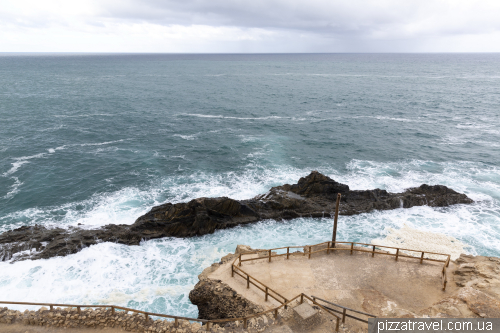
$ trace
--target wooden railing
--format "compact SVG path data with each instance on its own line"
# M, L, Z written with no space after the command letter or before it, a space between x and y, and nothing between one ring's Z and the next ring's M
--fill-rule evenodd
M235 266L233 261L231 273L233 278L235 273L236 274L243 278L247 281L247 289L252 284L265 293L265 301L268 301L269 296L281 303L286 303L288 300L277 292L255 278L251 276L243 270L237 266Z
M399 257L419 259L421 264L425 261L444 262L442 271L443 291L446 287L447 280L446 269L449 265L450 259L450 255L437 253L368 244L351 242L335 242L338 244L351 244L351 246L346 248L332 246L332 242L324 242L319 244L303 246L291 246L278 248L262 251L257 251L244 253L245 255L256 254L267 252L266 256L262 257L243 259L241 254L233 261L231 270L233 278L235 274L247 280L247 289L252 284L265 293L265 301L270 297L281 303L279 306L260 313L239 318L209 320L169 315L149 312L113 305L84 305L26 302L18 302L0 301L0 304L27 305L40 306L49 306L51 311L56 307L76 308L80 315L82 308L109 308L114 315L116 310L128 311L136 313L144 314L146 320L152 316L174 319L174 325L177 329L179 320L199 322L206 325L206 330L209 331L211 324L224 323L242 321L246 330L249 320L273 312L274 318L278 318L278 310L282 308L287 309L291 302L300 297L300 303L303 303L304 299L309 300L327 313L336 318L336 331L338 332L341 318L334 313L339 311L324 306L318 303L315 299L343 308L342 321L344 323L346 317L354 318L355 317L344 312L348 310L369 316L373 315L350 309L315 297L312 298L302 293L290 299L288 299L244 271L241 267L242 262L263 259L267 259L270 263L273 257L277 257L286 256L287 260L292 255L300 255L305 256L307 253L309 260L312 254L324 251L328 253L331 251L350 250L351 254L355 251L372 253L372 258L375 254L390 255L395 256L397 261ZM447 256L446 260L433 259L424 257L424 253L438 255ZM420 258L399 253L403 251L421 252ZM396 254L389 253L375 250L377 248L383 248L396 249ZM366 250L354 247L354 245L370 246L373 250ZM273 254L273 251L282 250L287 248L287 252L283 254ZM304 250L304 252L299 252L291 253L289 249L299 248ZM315 251L312 251L312 247L322 246L326 248Z
M351 309L338 304L333 303L317 297L315 296L311 296L313 300L317 301L318 300L328 304L331 305L338 307L342 309L342 311L336 310L331 308L327 306L324 307L334 312L341 313L342 315L342 322L344 325L346 317L348 317L368 324L368 321L350 314L347 314L347 311L349 311L369 317L373 317L373 318L377 317L375 315L360 311Z
M178 321L183 320L199 322L206 325L206 331L210 331L211 324L216 324L240 321L242 321L245 329L248 327L248 322L250 319L262 316L272 312L274 313L274 319L278 318L278 310L284 307L286 309L290 303L300 297L300 303L303 303L304 298L309 300L314 304L321 308L326 312L336 318L336 331L338 332L339 329L340 317L336 315L331 311L327 309L305 294L299 294L293 298L284 302L279 302L283 304L266 311L240 318L217 319L211 320L199 319L177 316L154 313L113 305L81 305L67 304L47 303L25 302L16 302L0 301L0 304L27 305L42 306L49 306L51 312L56 307L77 308L78 313L81 314L81 308L110 308L113 315L116 310L121 310L144 314L147 321L150 316L155 316L174 319L174 326L177 328L179 324Z
M248 324L248 320L257 317L273 312L275 320L278 316L278 310L284 307L286 309L290 303L294 301L300 297L300 303L302 304L304 301L304 299L308 299L314 304L319 307L327 313L333 316L336 320L336 332L339 332L340 317L320 304L310 297L302 293L298 295L283 303L277 307L268 310L263 312L241 318L234 318L226 319L212 320L209 322L216 323L224 323L238 321L243 321L243 326L246 330Z
M242 262L265 259L271 262L273 257L282 257L286 256L286 260L292 255L308 255L309 260L312 254L326 251L328 255L332 251L350 251L351 256L355 252L362 252L371 253L373 258L376 255L385 255L394 256L396 261L400 258L409 258L419 260L421 265L423 261L440 262L444 263L441 274L443 290L445 290L447 282L447 274L446 269L449 265L450 259L450 255L446 254L424 251L401 248L370 244L353 242L340 242L338 241L334 243L329 241L313 245L299 246L292 246L276 248L265 250L249 252L244 253L244 255L252 255L266 253L266 255L253 258L242 259L242 253L239 256L238 268L233 264L232 273L234 277L235 267L241 271L240 267ZM425 254L430 255L434 255L446 257L446 259L434 259L425 257ZM299 252L291 253L290 250L295 248L304 249L304 252ZM283 250L286 249L287 253L277 254L272 251ZM409 255L401 252L412 252L420 254L420 256ZM351 246L343 247L336 247L335 244L346 244ZM322 246L324 247L313 252L312 247L318 247ZM247 274L247 280L257 280ZM382 249L395 250L395 253L381 250ZM368 246L372 249L365 249L364 246ZM247 281L247 284L252 283Z
M122 310L128 312L128 311L145 315L145 320L148 320L149 316L154 316L167 318L174 319L174 325L177 329L179 320L184 320L200 322L206 324L210 324L210 320L199 319L177 316L148 312L135 309L129 308L113 305L82 305L66 304L46 303L24 302L16 302L0 301L0 304L26 305L41 306L49 306L51 311L53 311L55 306L56 307L76 308L78 313L81 314L81 308L110 308L113 315L116 310ZM210 328L207 326L207 330Z

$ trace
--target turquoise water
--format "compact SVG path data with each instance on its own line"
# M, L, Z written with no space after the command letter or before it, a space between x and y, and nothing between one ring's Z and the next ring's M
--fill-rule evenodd
M340 239L368 242L385 234L385 227L399 227L406 223L418 229L447 233L467 244L469 253L500 256L500 92L500 54L386 55L382 54L252 55L0 55L0 232L26 225L67 226L80 224L90 228L112 223L130 224L153 206L165 202L179 202L202 196L227 196L242 200L267 191L272 186L295 182L315 169L355 189L382 188L395 192L424 183L447 185L472 197L477 203L443 208L418 207L340 218ZM161 239L130 247L105 242L63 258L0 264L0 292L5 300L119 304L158 312L196 316L198 311L186 298L202 269L243 243L262 248L317 243L331 237L331 219L298 219L286 222L269 221L190 239Z

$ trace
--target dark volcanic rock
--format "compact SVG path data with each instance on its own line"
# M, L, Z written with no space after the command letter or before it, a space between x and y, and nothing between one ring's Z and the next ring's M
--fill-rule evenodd
M165 237L188 237L212 233L218 229L223 229L267 219L285 220L300 217L331 217L334 213L337 193L341 193L340 215L351 215L365 213L375 210L385 210L426 205L433 207L443 207L455 204L469 204L474 202L465 195L441 185L430 186L425 184L415 188L411 188L402 193L391 193L379 189L358 191L349 189L347 185L339 183L314 170L310 175L299 180L297 184L274 187L266 194L259 195L251 199L238 201L226 197L214 198L198 198L185 203L168 203L154 207L146 214L138 218L133 225L108 225L100 229L90 230L75 228L67 230L58 228L50 229L38 226L18 228L0 235L0 260L10 260L15 256L14 260L47 258L75 253L88 246L107 241L130 245L137 245L143 240Z

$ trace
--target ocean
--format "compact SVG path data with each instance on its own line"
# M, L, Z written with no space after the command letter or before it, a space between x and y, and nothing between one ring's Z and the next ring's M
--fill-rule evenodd
M109 224L131 224L155 205L167 202L183 202L199 197L226 196L241 200L266 192L270 187L294 182L316 169L353 189L383 188L394 193L423 183L446 185L471 197L476 203L443 208L415 207L339 218L338 240L369 242L387 235L387 229L408 225L419 230L444 233L466 244L467 253L500 257L500 54L45 54L0 54L0 59L0 233L27 225L94 228ZM197 317L197 309L187 298L202 270L243 243L258 248L320 243L331 238L332 220L302 218L284 222L268 221L187 239L169 238L145 241L138 247L103 242L75 254L43 260L0 263L0 293L2 300L83 304L115 304L154 312Z

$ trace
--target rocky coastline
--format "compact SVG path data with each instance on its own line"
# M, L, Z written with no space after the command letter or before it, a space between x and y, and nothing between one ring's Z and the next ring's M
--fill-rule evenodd
M48 258L58 256L65 256L77 252L86 247L102 242L112 242L129 245L139 245L140 241L166 237L190 237L212 233L218 229L224 229L269 219L284 220L302 217L329 217L334 215L337 193L341 193L342 197L339 210L339 215L352 215L366 213L376 210L386 210L427 205L433 207L444 207L456 204L469 204L473 202L470 198L443 185L430 186L425 184L415 188L411 188L401 193L390 193L382 189L364 190L350 190L348 185L342 184L314 170L307 176L300 179L297 184L273 187L266 193L247 200L235 200L227 197L211 198L198 198L185 203L168 203L153 207L148 213L138 218L133 225L107 225L101 228L91 230L74 227L68 229L58 228L51 229L41 226L26 226L0 234L0 261Z
M402 311L401 318L500 318L500 258L468 255L463 254L453 263L454 267L451 273L458 289L443 298L431 306L416 313ZM84 309L79 313L76 308L55 308L51 310L43 307L36 311L27 310L23 312L0 307L0 330L3 325L38 326L60 328L84 328L95 329L116 328L125 331L147 333L199 333L207 331L207 327L195 322L179 319L179 326L175 327L173 321L148 318L141 314L131 314L121 311L114 312L109 309ZM189 298L199 309L199 319L212 320L230 318L239 318L260 313L264 308L250 301L222 281L213 279L209 276L223 265L235 259L241 252L256 251L245 245L239 245L234 254L229 254L205 269L199 276L199 282L190 293ZM242 321L231 322L220 325L211 325L208 331L214 333L236 332L253 333L281 331L283 327L296 324L293 318L293 308L299 305L298 301L291 304L288 310L281 308L277 318L267 313L249 320L248 327L244 329ZM359 328L352 328L350 322L340 328L343 333L358 332ZM313 328L312 332L323 332Z
M500 318L500 258L483 256L476 256L461 254L459 258L453 262L450 272L450 282L456 287L453 292L443 295L441 299L432 305L417 312L402 308L396 309L398 314L390 313L389 317L420 318L430 317L435 318ZM255 314L264 310L261 306L250 301L222 281L209 276L227 262L237 257L239 253L259 251L244 245L239 245L234 254L229 254L220 261L205 269L199 277L200 282L194 287L189 296L192 303L198 306L199 312L199 319L216 320L214 319L236 318ZM381 317L389 316L377 308L373 312L368 309L359 310L371 312Z

